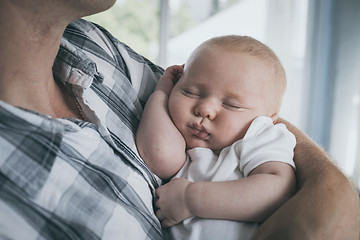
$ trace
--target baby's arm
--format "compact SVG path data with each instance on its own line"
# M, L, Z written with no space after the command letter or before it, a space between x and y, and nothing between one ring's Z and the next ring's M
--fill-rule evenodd
M279 162L266 162L255 168L247 178L237 180L220 182L189 182L188 180L181 178L174 179L169 183L158 188L157 192L159 199L155 204L159 208L157 215L165 228L178 223L187 218L195 216L206 218L236 220L238 221L261 222L271 215L282 204L289 199L295 190L296 182L294 172L291 166L285 163Z
M168 102L169 96L173 87L176 83L184 67L175 65L167 69L161 79L160 79L154 92L150 97L146 104L141 120L136 136L136 141L138 152L149 168L162 179L167 179L171 177L183 166L186 157L185 152L186 145L183 137L171 120L168 110Z
M175 179L168 184L160 187L157 191L159 198L156 205L159 209L158 216L164 226L170 226L179 222L189 217L196 216L204 218L212 218L233 220L255 222L262 222L268 217L287 200L291 197L295 190L296 182L294 171L292 165L294 164L292 160L295 143L295 137L286 129L285 125L281 124L273 125L271 118L261 117L254 120L247 132L242 141L231 147L240 159L239 167L246 177L238 180L218 182L197 182L191 183L184 179Z

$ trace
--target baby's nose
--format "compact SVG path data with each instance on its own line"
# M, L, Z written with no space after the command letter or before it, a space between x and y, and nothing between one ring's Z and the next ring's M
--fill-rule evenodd
M195 113L197 116L201 116L203 118L208 118L209 120L213 120L215 119L219 109L218 103L217 105L215 101L208 99L210 100L208 100L204 99L206 100L201 100L195 109Z

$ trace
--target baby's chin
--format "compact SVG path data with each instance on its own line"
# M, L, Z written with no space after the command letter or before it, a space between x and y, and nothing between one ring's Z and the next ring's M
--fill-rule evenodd
M186 150L189 150L195 148L209 148L211 149L211 147L210 147L206 144L196 143L190 143L192 144L187 144L186 146Z
M205 148L210 149L217 155L219 155L222 149L216 149L204 144L193 144L191 145L187 145L186 147L186 151L191 149L198 148Z

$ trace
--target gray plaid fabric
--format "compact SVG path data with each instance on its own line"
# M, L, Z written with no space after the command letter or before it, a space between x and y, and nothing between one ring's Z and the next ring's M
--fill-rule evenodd
M56 119L12 106L0 100L0 239L162 239L160 223L154 214L152 202L154 190L160 183L140 159L136 150L134 138L140 119L144 104L153 90L163 70L134 52L130 48L113 38L110 34L100 27L82 20L78 20L70 24L64 34L53 69L54 78L65 86L77 99L90 122L73 119Z

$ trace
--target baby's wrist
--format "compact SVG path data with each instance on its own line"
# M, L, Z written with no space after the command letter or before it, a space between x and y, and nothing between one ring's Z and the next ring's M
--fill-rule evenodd
M199 211L200 210L199 206L201 205L201 195L200 197L201 189L201 182L189 182L189 183L186 188L184 194L185 194L184 198L185 202L185 204L188 210L190 215L192 215L188 217L198 216L199 217L201 215Z
M159 91L163 92L168 95L170 95L170 94L172 90L173 86L170 86L170 84L158 84L157 87L156 87L154 92Z
M155 89L155 91L158 90L162 91L168 94L168 96L171 92L175 84L171 79L166 78L162 77L159 81Z
M166 91L166 90L159 88L160 89L155 89L153 93L151 94L154 96L160 96L164 97L168 99L170 95L171 94Z

